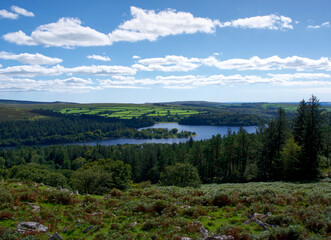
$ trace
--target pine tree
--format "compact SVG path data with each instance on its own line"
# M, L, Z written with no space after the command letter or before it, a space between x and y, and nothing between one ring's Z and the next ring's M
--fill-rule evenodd
M262 133L262 142L263 146L262 149L262 155L258 163L259 172L260 178L264 179L264 180L268 179L279 180L281 177L283 169L283 165L281 159L281 151L286 142L289 137L290 133L289 123L286 114L284 110L280 108L277 113L277 117L269 122L266 127Z
M322 135L325 120L324 115L324 110L316 97L317 96L312 95L308 102L304 102L304 99L299 105L294 123L294 137L299 146L301 146L300 166L301 170L301 174L300 178L305 179L316 179L319 174L319 166L318 155L322 147L323 137L323 133Z

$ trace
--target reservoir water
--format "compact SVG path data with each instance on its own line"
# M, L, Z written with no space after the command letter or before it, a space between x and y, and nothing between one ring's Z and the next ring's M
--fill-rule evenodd
M211 138L214 135L220 134L222 136L226 135L229 128L233 132L237 132L239 129L239 127L227 126L207 126L185 125L181 125L177 123L158 123L150 127L145 128L164 128L170 129L177 128L179 132L186 131L195 132L197 135L193 137L193 140L197 141ZM132 139L121 138L117 139L111 139L96 141L85 142L79 143L75 143L75 145L87 145L94 146L98 144L101 145L105 145L110 146L108 145L127 144L132 144L155 143L166 143L170 144L174 143L185 142L189 140L189 138L179 138L157 139ZM251 126L247 127L242 127L249 133L255 133L256 129L256 126Z

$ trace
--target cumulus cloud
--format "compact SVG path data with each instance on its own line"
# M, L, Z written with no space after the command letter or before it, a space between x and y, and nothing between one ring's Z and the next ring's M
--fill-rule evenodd
M158 76L154 79L147 78L145 79L135 79L135 78L119 80L113 79L99 80L101 87L107 88L117 86L134 86L138 87L145 86L143 87L157 85L167 88L181 89L188 88L193 88L207 86L219 86L231 84L235 83L238 84L268 83L272 81L271 79L265 79L258 76L252 75L247 76L237 75L233 75L227 76L220 74L222 75L200 76L193 75L175 76L176 75L168 76Z
M153 41L157 40L159 37L163 37L171 35L186 34L191 34L199 32L206 33L214 33L216 26L220 24L218 20L212 20L208 18L194 17L191 13L185 12L176 12L175 10L169 9L164 11L156 12L153 10L146 10L132 6L130 9L131 14L133 18L123 23L109 35L112 42L124 41L133 42L144 40Z
M71 68L66 68L64 72L72 74L91 75L132 75L136 74L136 70L132 68L124 66L118 66L114 65L110 66L106 65L94 65L90 66L82 66Z
M140 59L142 57L135 55L131 57L133 58L131 59Z
M60 92L68 92L75 93L88 92L86 91L101 89L97 86L93 86L93 82L89 79L85 79L73 77L64 79L42 80L37 80L26 78L16 78L6 77L0 76L0 92L20 92L37 91Z
M227 27L244 28L265 29L274 30L278 30L293 29L292 23L292 19L288 17L276 15L275 14L271 14L269 15L261 16L257 16L245 18L229 21L224 22L219 24L220 27Z
M8 33L3 36L6 41L12 42L21 45L38 45L62 47L66 47L68 48L78 46L103 46L111 44L110 40L108 36L93 29L89 27L84 27L79 19L75 18L60 18L57 22L43 25L40 26L33 31L30 37L21 31L10 33Z
M94 55L90 55L88 56L87 57L87 58L96 60L105 61L111 61L111 59L107 56Z
M282 86L300 86L304 87L315 86L331 86L331 75L322 73L295 73L293 74L267 74L267 76L249 75L233 74L235 75L222 75L224 74L206 76L202 75L188 75L178 76L174 75L168 76L157 76L153 79L149 78L141 79L136 79L133 77L121 77L103 80L99 80L99 86L103 88L108 88L145 87L149 87L157 85L166 88L177 89L194 88L208 86L230 86L237 85L260 84L268 84Z
M312 71L318 70L331 71L331 59L322 56L320 59L313 59L296 56L281 58L278 56L273 56L266 58L261 58L257 56L247 59L241 59L237 58L224 60L220 60L213 56L206 58L188 58L183 56L169 55L164 57L154 58L139 59L137 63L132 65L132 68L141 71L161 71L165 72L180 71L185 72L193 70L203 65L217 68L223 70L240 70L238 71L247 70L268 70L293 69L299 71L309 70Z
M172 55L168 55L168 56L161 58L154 58L140 59L137 64L132 65L132 67L138 70L143 71L161 71L165 72L178 71L182 71L184 72L193 70L199 67L200 66L199 61L200 63L200 59L196 58L189 58L181 56Z
M320 73L302 73L284 74L274 74L268 73L270 74L266 74L271 77L275 80L279 82L280 81L290 81L296 79L327 79L331 80L331 76L330 74Z
M287 69L294 69L298 71L309 70L320 70L331 71L331 60L325 57L321 57L320 59L313 59L295 56L285 58L281 58L277 56L274 56L266 58L259 58L257 55L249 59L230 59L221 61L212 56L201 60L204 65L216 67L220 69L227 69L234 70L232 69L241 70L264 70Z
M63 74L65 70L65 68L59 65L54 66L50 68L42 67L44 66L34 65L21 65L19 66L15 66L4 68L0 68L0 77L1 75L10 76L27 77L44 76L54 76Z
M0 10L0 18L13 19L17 19L19 15L8 11L4 9Z
M0 68L0 75L12 76L25 77L48 76L55 76L64 74L73 75L71 74L88 75L102 76L123 75L134 75L136 72L136 70L129 67L123 66L117 66L115 65L111 66L101 65L81 66L70 68L66 68L62 66L58 65L48 68L42 66L36 65L23 65L19 66L15 66L4 68Z
M28 17L34 17L34 13L31 12L26 10L26 9L16 6L12 6L11 9L14 12L20 15L22 15Z
M4 40L15 43L19 45L30 45L28 46L38 45L36 41L31 37L26 35L23 31L19 30L19 31L11 33L6 33L8 34L3 35Z
M318 29L326 27L330 27L330 22L325 22L320 25L308 25L307 28L312 29Z
M24 64L37 65L41 65L45 64L49 65L56 64L62 62L62 59L49 57L43 55L38 53L34 54L27 53L15 54L3 51L1 51L0 54L0 59L11 60L15 60L20 62Z
M132 18L122 23L108 35L86 26L82 26L82 22L77 18L61 18L56 22L39 26L29 35L20 30L20 31L5 34L3 38L7 41L15 43L19 45L39 45L71 48L78 46L107 46L119 41L134 42L145 40L154 41L160 38L172 35L202 33L210 34L215 32L217 27L221 27L252 28L277 30L292 29L292 19L288 17L272 14L264 16L258 16L234 20L221 23L218 19L214 20L207 18L193 16L193 14L169 9L157 12L153 10L146 10L132 6L130 10ZM5 10L0 10L0 16L15 19L18 17L18 13L25 16L33 16L33 13L13 5L12 9L17 13L11 13Z

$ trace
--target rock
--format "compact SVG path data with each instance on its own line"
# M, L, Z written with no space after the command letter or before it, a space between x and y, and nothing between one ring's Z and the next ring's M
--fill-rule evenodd
M82 219L77 219L74 224L76 226L80 225L83 221Z
M195 221L190 224L190 228L195 230L196 231L200 232L204 238L208 237L208 233L209 234L208 230L204 228L204 226L200 223L202 222L196 221Z
M253 222L255 222L261 226L264 230L267 230L269 226L270 227L276 227L273 225L271 225L263 222L259 219L264 219L272 215L271 214L269 211L266 215L257 213L255 213L252 215L250 215L248 216L249 220L245 221L245 224L249 224Z
M200 225L199 231L203 236L204 237L208 237L208 233L209 233L207 229L205 228L204 227L199 221L198 222Z
M93 226L89 226L87 227L86 227L84 231L82 232L84 233L88 233L92 228L93 230Z
M28 203L28 204L32 209L32 211L39 213L40 211L40 206L36 205L32 203Z
M60 187L59 185L56 189L61 190L59 191L70 192L69 189Z
M101 212L94 212L90 215L95 216L101 216L105 213Z
M214 235L204 238L204 240L234 240L234 237L230 235Z
M192 208L192 207L188 205L184 205L179 207L181 209L187 209L185 208L189 209Z
M181 231L181 227L177 226L175 226L175 228L177 231Z
M49 237L49 240L63 240L63 239L56 231L54 234Z
M191 238L189 237L182 237L181 240L191 240Z
M47 232L48 228L49 227L43 226L45 225L40 224L37 222L20 222L17 227L16 231L20 233L24 233L29 231L46 232Z

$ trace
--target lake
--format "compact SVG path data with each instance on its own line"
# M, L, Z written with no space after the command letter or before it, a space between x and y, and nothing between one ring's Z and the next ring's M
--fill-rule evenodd
M192 136L193 140L197 141L211 138L214 134L215 135L219 134L223 136L227 134L228 129L232 129L230 130L236 132L239 130L239 127L227 126L207 126L185 125L181 125L177 123L158 123L150 127L142 128L140 129L153 128L165 128L170 129L177 128L179 132L186 131L195 132L197 135L193 137ZM169 144L183 142L187 142L190 138L179 138L157 139L134 139L120 138L118 139L111 139L96 141L85 142L79 143L73 143L76 145L87 145L94 146L98 144L101 145L105 145L110 146L108 145L127 144L132 144L155 143L167 143ZM242 127L249 133L255 133L256 129L256 126L250 126L246 127ZM70 145L72 144L67 144Z

